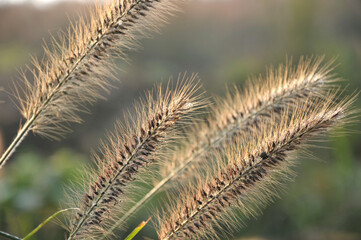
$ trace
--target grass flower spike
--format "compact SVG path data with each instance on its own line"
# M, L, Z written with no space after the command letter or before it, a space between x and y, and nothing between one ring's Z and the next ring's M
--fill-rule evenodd
M242 92L235 87L233 93L229 93L225 99L220 99L212 110L210 115L205 122L197 125L189 131L187 140L173 158L173 163L167 165L163 172L165 177L176 171L176 177L180 178L188 175L183 172L189 168L193 168L208 154L215 150L220 150L239 135L244 134L248 134L254 131L258 131L260 123L266 124L267 121L270 125L271 116L276 117L282 116L285 109L292 115L292 108L310 98L323 98L325 93L337 79L330 73L330 63L322 65L323 58L307 59L301 58L297 68L293 68L291 63L284 65L280 65L278 69L270 69L266 77L260 77L249 82Z
M229 232L225 228L234 226L238 217L233 214L236 206L246 217L257 214L257 210L276 196L279 183L284 182L290 172L290 168L293 164L292 153L296 150L304 148L307 140L347 120L348 110L355 98L336 104L332 102L334 95L328 95L329 101L321 101L314 105L311 111L308 104L304 104L296 109L292 114L291 118L284 114L279 124L276 124L271 128L261 123L259 131L253 133L250 140L239 136L237 141L226 149L225 156L221 153L217 156L219 164L216 168L214 176L209 176L205 179L198 179L198 185L179 194L182 198L173 207L169 207L166 214L160 219L159 239L165 240L176 239L205 239L216 238L215 228L219 227L222 233Z
M105 3L100 3L92 10L88 18L81 17L78 24L72 26L68 35L61 36L59 42L54 40L52 47L45 47L45 60L41 61L33 60L33 67L28 69L33 73L34 81L27 80L24 73L24 84L16 88L21 112L26 121L20 128L17 135L12 143L0 159L0 168L4 165L16 148L30 131L49 137L56 138L69 130L65 123L82 121L76 112L84 110L84 105L92 103L101 96L101 91L108 89L110 85L109 80L113 66L112 61L113 57L119 57L124 58L127 50L137 47L138 41L141 37L158 30L158 26L164 22L167 16L174 13L176 0L112 0Z
M239 80L237 85L227 86L221 97L206 97L197 74L181 74L167 85L157 84L153 90L147 91L121 119L115 122L113 129L107 132L98 149L92 152L93 161L68 178L75 167L71 160L83 159L75 148L50 154L51 149L31 149L19 157L21 167L16 164L3 174L3 168L28 135L34 134L52 140L59 140L71 131L72 124L81 124L85 113L99 100L104 98L121 81L116 76L122 66L117 66L117 62L129 63L128 57L132 50L140 49L142 39L150 37L166 24L168 18L178 12L181 4L190 10L183 25L171 26L171 36L147 43L154 49L138 58L138 62L146 64L139 76L147 69L156 75L163 71L162 63L172 68L188 59L187 54L192 52L203 53L207 51L202 42L209 33L201 31L197 42L185 35L194 35L194 30L183 32L184 24L200 25L200 21L206 20L205 26L217 31L224 26L237 24L242 18L235 17L232 4L196 4L182 0L94 0L87 5L71 3L46 9L39 15L39 10L28 6L11 6L1 9L9 23L4 31L27 28L29 16L40 15L31 20L37 27L25 32L23 42L32 45L36 32L40 33L52 23L38 24L50 15L59 23L59 10L77 7L82 12L67 29L50 36L50 41L44 42L42 57L33 58L22 72L20 82L15 82L11 95L21 115L18 127L11 142L5 147L0 131L0 176L6 178L12 175L9 181L0 182L0 187L5 193L5 198L0 194L0 201L7 205L0 211L5 213L0 236L17 240L35 237L53 239L61 235L67 240L148 239L152 237L161 240L229 239L229 235L243 227L246 221L261 214L262 209L279 197L288 182L295 178L295 166L308 157L315 158L308 149L320 146L319 142L330 131L353 122L358 113L352 109L358 94L346 95L334 70L334 60L325 61L325 57L302 57L296 60L286 59L286 63L270 68L263 74L249 78L246 82ZM333 200L322 208L322 218L339 214L339 210L327 211L340 201L343 208L354 209L359 168L353 169L356 160L354 140L349 140L343 134L341 139L331 142L335 152L326 152L330 158L347 160L328 169L313 169L306 178L306 182L315 181L314 177L322 177L322 183L310 189L317 192L321 185L323 197ZM10 35L5 37L4 54L0 59L5 68L22 63L24 47L18 42L7 44ZM39 224L30 222L50 211L39 211L40 202L49 209L54 207L53 199L63 195L58 211ZM19 211L6 208L8 204L39 215L21 220L21 230L15 227L14 215L26 216ZM38 184L42 174L56 184L63 180L72 184L62 191L50 185ZM4 106L2 119L8 128L5 135L13 129L13 114ZM159 51L160 46L173 40L178 47L170 52ZM221 63L233 56L214 51L210 55L220 59L211 63ZM178 50L184 39L190 40L190 50L185 53ZM243 56L240 68L257 65L254 57L245 61ZM128 87L127 97L133 95L140 82L132 82ZM45 229L51 220L56 220L63 230ZM315 236L336 234L317 229L306 235ZM240 33L232 33L214 40L238 38ZM52 161L43 166L40 160L44 154L51 157ZM308 4L302 7L305 13L312 7L316 12L323 9ZM345 58L348 76L354 76L350 67L350 58ZM303 31L315 31L312 24L300 25ZM307 207L320 204L312 198L306 199ZM224 71L235 70L228 64L220 64ZM337 222L349 222L349 216L344 214ZM302 20L304 16L298 10L293 18ZM232 15L218 21L222 11ZM263 12L263 8L251 6L248 10ZM89 136L73 136L78 143ZM253 31L247 23L239 30ZM293 219L303 227L305 218ZM188 65L203 59L197 55ZM340 194L351 196L349 201L340 198ZM58 194L50 199L46 190ZM348 235L349 228L335 235ZM306 190L296 186L297 194ZM330 21L324 21L317 24L323 27ZM326 191L325 184L331 186L332 191ZM0 93L7 92L6 88L0 87ZM288 34L280 28L276 33ZM109 103L123 105L127 101ZM14 74L6 69L5 76ZM260 42L259 47L266 47L265 42ZM306 201L300 201L302 211ZM153 57L153 53L158 53L160 58ZM33 170L41 174L28 174ZM100 112L110 112L105 107ZM299 209L292 209L297 216ZM203 9L206 5L210 7L207 11Z
M187 173L189 169L199 172L199 170L193 170L199 165L203 172L207 166L213 166L208 162L205 164L200 164L205 157L219 150L234 140L238 135L251 133L253 131L258 129L260 123L266 124L266 122L270 123L271 116L278 117L282 115L285 109L290 109L294 106L305 101L309 98L322 98L327 89L332 86L337 79L330 73L331 69L330 64L322 64L324 58L311 58L307 59L301 58L296 68L293 68L290 63L281 66L276 70L271 69L265 78L261 77L249 82L244 91L240 91L235 88L234 93L229 93L226 99L218 101L216 105L212 107L211 112L204 123L198 123L187 132L187 136L170 161L161 167L161 171L163 178L155 184L154 188L150 191L125 214L113 228L122 223L157 193L168 184L174 184L185 179L192 179L192 174Z
M104 144L103 150L101 155L97 157L97 169L92 172L86 182L88 192L81 197L75 199L71 206L79 206L79 202L81 202L80 210L76 216L71 216L69 229L70 234L68 239L95 239L98 233L102 232L102 227L108 225L111 220L116 218L117 214L122 213L124 204L128 200L126 192L130 183L134 181L143 170L148 168L159 156L162 152L161 148L164 144L175 136L175 124L181 122L186 117L188 113L200 107L200 102L195 94L198 90L198 85L194 85L194 79L197 75L193 75L190 80L186 81L184 85L177 86L176 90L172 91L167 88L164 93L160 87L158 90L155 99L150 92L146 99L141 101L136 109L136 117L130 117L127 125L123 127L119 124L116 128L115 132L109 136L108 140Z

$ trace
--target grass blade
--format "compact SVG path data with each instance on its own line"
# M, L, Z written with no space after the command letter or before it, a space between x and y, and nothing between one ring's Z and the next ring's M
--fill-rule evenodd
M125 240L131 240L146 226L151 219L151 216L147 221L143 221L138 227L134 229L132 233L131 232Z
M56 217L60 214L71 210L75 210L78 208L67 208L69 209L64 209L59 211L55 213L51 216L49 217L44 221L37 227L31 232L28 235L23 238L23 240L27 240L31 238L33 236L45 225L50 221Z

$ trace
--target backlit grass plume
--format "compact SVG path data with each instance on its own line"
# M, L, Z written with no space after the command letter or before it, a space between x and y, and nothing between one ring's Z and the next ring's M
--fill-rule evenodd
M228 94L226 98L220 100L212 107L211 112L205 122L196 124L188 131L184 141L180 145L179 151L175 151L173 158L161 167L161 170L163 178L138 202L119 220L118 224L122 223L145 203L168 184L172 183L173 186L186 177L186 179L191 179L192 174L185 173L187 169L200 166L201 170L207 172L207 167L213 165L209 162L199 165L200 161L213 152L222 148L231 142L237 136L241 134L248 134L253 131L257 131L260 123L266 124L270 120L271 116L278 117L283 114L284 109L288 109L290 114L292 114L292 107L295 106L309 98L322 98L324 93L330 88L337 79L330 73L331 69L331 63L322 64L324 58L301 58L296 68L292 67L291 62L281 66L277 69L270 69L266 77L260 77L250 81L243 91L239 90L236 87L233 92Z
M292 108L310 98L323 98L325 93L330 89L337 80L331 73L331 62L322 65L323 58L307 59L301 58L297 67L295 69L290 62L285 65L280 65L278 69L270 69L266 76L250 80L246 86L241 90L235 86L233 91L228 91L227 97L217 99L215 106L212 108L208 118L203 123L197 124L187 133L187 137L179 151L174 155L172 163L167 165L163 170L163 174L165 177L175 171L179 171L175 177L182 177L186 169L195 167L205 154L209 154L214 150L219 150L221 149L239 135L246 134L259 130L259 124L274 123L269 121L271 117L276 118L283 115L284 110L287 109L289 114L292 114ZM308 101L311 106L312 101Z
M306 141L344 122L349 114L349 108L354 99L344 100L337 104L333 102L336 94L327 95L328 101L323 100L313 104L311 108L308 104L303 104L293 111L290 118L286 110L279 121L274 123L271 127L267 124L260 123L259 130L252 133L250 138L239 136L235 142L217 155L218 165L214 167L216 174L212 176L211 174L206 178L199 178L196 185L178 194L179 200L168 208L165 215L160 218L159 239L163 240L176 239L212 239L217 238L215 229L219 230L222 234L226 234L241 220L235 212L240 211L244 217L255 216L259 209L276 197L281 183L286 181L290 172L290 168L293 164L292 153L299 149L304 149Z
M119 214L123 212L123 207L129 200L126 193L130 183L134 181L143 170L149 169L149 165L158 159L162 151L161 147L168 141L176 137L175 124L181 122L186 117L188 113L199 108L202 101L199 101L199 97L196 93L199 87L194 81L197 75L191 75L193 76L182 85L178 85L174 91L167 88L164 92L160 87L156 92L155 98L150 92L145 100L141 100L137 106L135 117L129 117L124 126L118 124L114 131L108 138L104 144L102 154L96 157L97 168L90 173L86 181L85 186L86 193L73 200L71 206L80 208L76 215L70 216L69 223L69 230L70 234L68 239L95 239L102 232L104 227L108 226ZM132 187L130 191L135 191ZM74 194L77 194L77 189Z
M108 79L112 77L113 57L125 58L125 51L137 47L139 38L157 30L160 24L164 23L166 17L174 12L176 3L181 2L174 0L110 0L96 5L94 9L90 10L90 17L80 17L79 23L71 26L68 34L60 37L60 41L54 41L51 47L45 47L45 60L39 61L34 59L33 66L29 68L33 75L33 81L28 80L24 73L23 84L19 84L17 90L20 111L26 121L20 128L15 139L0 159L0 168L2 167L18 145L30 131L49 137L56 138L69 130L65 123L72 122L80 122L81 120L77 114L78 111L86 110L85 105L93 102L101 96L100 92L109 88L110 84Z

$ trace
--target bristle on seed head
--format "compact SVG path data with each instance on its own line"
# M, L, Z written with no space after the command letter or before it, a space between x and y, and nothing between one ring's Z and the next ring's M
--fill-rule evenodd
M163 177L166 178L172 174L172 180L181 181L192 179L190 176L192 171L198 171L202 169L207 173L206 167L213 164L209 162L204 162L205 158L213 153L222 149L229 144L240 135L248 135L255 131L259 131L260 123L272 125L271 115L273 118L283 116L286 110L292 115L292 108L296 107L301 103L307 101L310 106L318 99L324 99L325 94L332 88L338 79L331 73L332 67L332 61L324 63L324 57L305 58L301 57L296 67L292 66L292 61L288 61L285 65L281 65L277 68L270 68L265 76L250 80L248 84L241 90L237 87L227 93L226 98L216 100L216 104L211 107L210 112L205 121L196 123L186 133L187 137L181 143L170 162L162 167L161 172Z
M166 19L176 11L176 6L181 1L171 0L112 0L97 2L94 7L90 8L90 17L81 17L77 24L72 25L67 36L61 36L59 41L53 40L52 47L45 46L45 57L40 61L33 59L33 66L28 68L33 75L33 80L28 80L25 73L23 76L23 82L16 87L16 94L19 100L19 108L23 116L30 124L24 124L30 131L52 138L56 138L69 131L68 122L81 122L77 112L87 110L83 107L94 102L102 96L103 92L108 90L111 85L110 79L115 79L113 74L114 65L112 59L117 58L126 58L125 52L138 46L141 38L153 32L158 31L159 26L165 23Z
M168 207L165 212L160 218L159 239L163 240L178 239L202 239L217 238L217 230L226 235L235 225L239 224L238 220L243 217L248 217L257 215L259 209L277 197L279 185L288 180L291 169L295 159L292 155L297 150L302 150L306 147L305 142L312 137L316 137L334 127L348 121L348 117L350 113L350 106L356 98L353 97L336 102L337 94L326 94L327 100L320 100L311 107L305 102L290 111L286 111L279 117L270 117L274 120L280 119L278 123L270 127L266 124L260 124L259 131L255 132L248 138L240 137L223 151L216 155L218 164L215 168L215 174L209 174L206 178L199 177L195 186L190 186L177 195L183 196ZM235 216L235 206L243 216ZM229 229L225 230L228 225Z
M84 188L79 196L72 196L70 206L77 206L80 210L74 215L69 216L68 228L70 233L68 239L97 239L103 232L104 227L108 225L122 213L129 202L133 191L128 191L129 186L136 180L142 177L143 173L154 163L159 161L166 143L177 137L179 124L192 115L188 114L202 107L202 103L200 99L199 86L196 73L188 78L185 74L179 81L174 89L170 89L170 84L166 88L158 87L155 91L147 93L145 98L140 100L136 107L135 115L129 117L125 124L117 124L113 133L109 134L108 138L103 144L101 153L96 156L96 169L89 171L84 184Z

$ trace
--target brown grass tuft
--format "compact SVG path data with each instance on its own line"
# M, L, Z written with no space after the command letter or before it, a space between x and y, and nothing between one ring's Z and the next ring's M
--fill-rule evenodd
M75 216L71 216L70 224L69 228L70 234L68 239L96 239L102 231L103 227L108 226L112 220L116 218L119 213L123 212L123 206L128 200L127 195L135 189L131 189L127 192L130 183L140 176L137 176L147 169L148 171L150 165L159 158L162 151L161 147L168 141L176 137L175 124L181 122L186 117L188 113L200 107L199 97L195 95L199 88L194 82L196 75L192 75L190 79L185 81L183 85L177 85L176 89L172 91L167 87L164 92L160 86L155 93L156 97L153 97L154 93L149 93L146 98L140 101L136 108L136 117L129 117L126 125L117 124L114 133L110 134L107 140L103 145L103 150L101 154L96 157L97 168L90 175L87 179L86 184L87 193L74 201L75 207L81 202L80 210Z
M175 178L187 178L186 170L193 169L198 166L202 159L208 154L221 149L232 141L238 136L244 134L248 134L259 130L259 124L275 124L269 121L273 118L283 116L285 108L292 115L292 108L312 97L313 99L321 98L337 80L331 73L331 62L322 65L323 57L318 58L301 58L296 68L292 67L292 62L279 66L278 69L270 69L265 77L260 76L259 78L249 80L243 91L235 86L233 91L229 91L225 99L217 99L217 103L211 110L211 112L205 122L196 125L188 132L186 140L175 154L172 163L168 164L163 170L164 178L176 170ZM308 104L313 105L312 100ZM204 164L200 167L204 169Z
M305 103L292 112L291 117L287 111L281 117L279 123L271 126L261 123L257 132L253 132L250 138L239 137L236 142L226 148L225 155L221 152L216 156L218 164L215 168L216 175L205 178L199 178L196 186L187 189L180 193L181 198L166 210L166 214L160 218L159 239L165 240L172 239L205 239L216 238L216 227L224 234L229 231L236 224L235 207L247 217L257 214L257 210L272 200L277 194L279 184L286 181L293 163L292 153L297 150L305 148L305 141L326 131L344 122L347 118L350 106L355 99L343 100L337 104L333 102L336 94L326 95L327 101L319 101L310 108L309 104ZM271 117L274 121L280 118Z
M174 186L177 184L182 185L184 180L188 180L193 178L195 171L199 174L212 170L212 164L206 157L232 143L237 136L242 135L246 135L259 130L259 124L272 124L271 115L275 118L280 117L287 108L292 115L291 109L311 97L315 99L322 98L327 89L332 86L337 79L330 73L331 69L331 62L323 64L323 57L316 58L301 58L296 68L292 67L292 62L279 66L278 69L270 69L266 77L260 77L256 79L250 80L244 91L240 91L235 87L233 93L229 93L225 99L218 100L216 105L211 108L211 112L204 123L197 123L187 132L183 142L180 145L179 149L175 151L173 157L165 164L161 167L162 179L156 183L154 187L123 216L116 225L121 224L159 191L164 188L167 184ZM207 160L207 162L202 162L202 160Z
M100 96L98 91L109 87L109 79L113 65L111 61L113 57L126 57L124 51L137 47L137 40L149 32L156 31L159 24L164 22L166 16L174 10L174 1L164 0L159 1L151 0L113 0L107 3L99 4L92 10L88 19L80 18L79 23L73 26L68 36L60 41L53 43L53 49L46 48L46 58L45 62L34 61L34 84L26 80L25 97L20 101L22 114L28 120L35 116L31 129L37 133L51 137L56 136L67 130L61 123L66 122L79 122L80 120L75 113L83 103L91 103Z
M29 131L51 138L57 138L69 130L67 123L81 121L77 112L86 110L85 106L92 103L101 97L101 90L107 90L110 86L109 79L112 75L113 64L111 60L115 57L126 58L125 51L137 47L139 38L157 30L159 26L165 22L166 17L172 14L178 1L172 0L112 0L105 3L99 3L90 10L90 18L81 17L78 23L74 25L68 30L69 34L60 36L60 41L53 40L52 47L45 46L45 60L40 61L33 59L33 66L28 68L33 75L34 80L30 82L23 73L23 85L18 84L16 91L19 101L19 108L26 121L21 127L14 141L0 160L1 168Z

